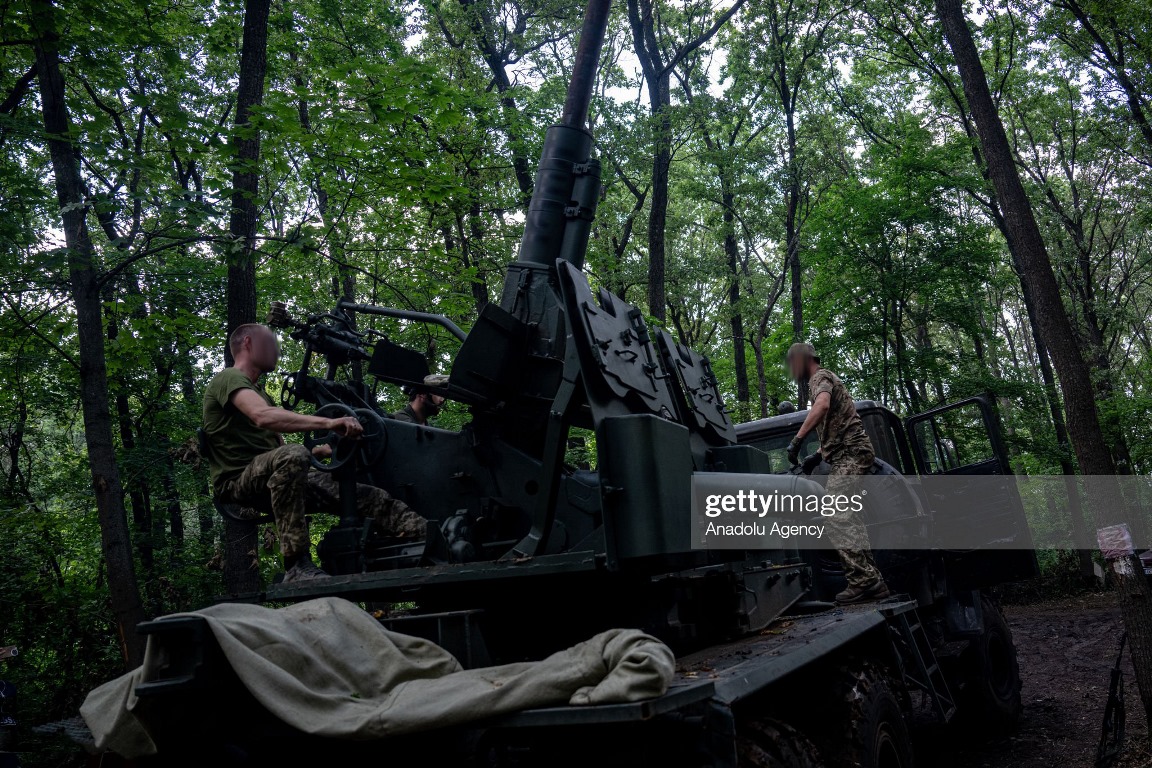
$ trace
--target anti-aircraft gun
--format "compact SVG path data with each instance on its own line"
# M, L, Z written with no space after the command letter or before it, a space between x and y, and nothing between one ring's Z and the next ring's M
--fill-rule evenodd
M284 403L311 402L324 415L355 414L366 427L362 440L338 442L332 465L318 467L378 484L434 522L424 546L375 538L351 508L318 548L322 567L340 577L329 583L269 590L278 600L332 593L386 601L402 595L427 611L480 611L488 653L499 659L515 659L573 642L599 626L638 623L679 647L691 647L763 628L805 592L809 573L795 551L712 553L693 550L690 492L693 471L771 472L765 456L755 448L739 445L708 360L662 330L650 328L641 311L606 290L593 291L582 269L601 184L591 133L584 128L609 4L595 1L589 8L561 121L546 135L517 260L508 269L500 302L486 305L466 337L444 317L341 301L332 312L297 321L276 304L268 320L305 344L304 366L286 385ZM472 421L457 432L386 419L364 383L332 381L335 368L359 360L369 378L405 387L419 387L469 407ZM438 324L463 340L448 377L429 386L424 355L359 330L354 318L375 315ZM582 470L564 465L571 431L579 428L595 434L596 470ZM327 362L325 376L308 371L319 355ZM525 604L534 605L531 627L523 622Z
M681 676L663 698L635 704L531 711L484 726L484 764L530 764L538 753L574 755L588 745L599 760L609 734L650 741L656 731L679 765L819 765L808 737L818 740L825 760L870 766L910 764L907 724L917 701L926 717L948 723L958 711L994 730L1009 729L1019 714L1019 679L1008 629L985 591L995 580L1027 575L1028 565L985 571L968 559L912 552L887 561L885 576L901 595L884 603L839 609L819 599L836 590L839 576L824 555L782 547L752 551L693 549L692 477L738 474L783 491L820 487L772 462L773 440L798 426L802 411L735 429L708 359L647 322L641 310L606 290L593 290L582 270L600 188L600 168L585 121L611 0L590 0L560 123L548 129L517 259L508 268L500 302L486 305L467 334L443 316L340 301L331 312L294 320L283 305L274 305L269 321L305 346L302 368L285 383L283 405L310 403L323 415L353 415L365 426L358 442L311 434L307 442L333 441L333 455L316 468L334 472L348 490L359 480L383 487L431 521L426 541L391 539L358 517L351 503L319 544L321 564L333 578L285 585L230 600L291 601L333 595L371 604L404 604L408 612L382 618L392 629L426 637L451 650L465 666L539 658L611 626L639 627L667 641L680 655ZM873 505L871 525L885 548L913 550L932 520L930 501L905 480L918 471L881 450L876 472L890 478L898 503ZM391 420L378 406L369 381L423 389L468 407L470 421L458 431ZM210 652L188 638L189 627L157 621L142 628L177 656L196 656L172 667L193 672L147 683L150 707L204 690ZM364 326L370 315L438 325L462 341L447 377L430 377L425 357ZM589 469L564 462L574 429L594 435L595 461ZM532 755L526 762L495 760L494 742L510 749L500 755ZM335 375L350 363L365 377ZM806 738L782 721L810 727ZM1007 463L998 459L987 471L1005 472ZM963 563L964 580L956 581L954 563Z

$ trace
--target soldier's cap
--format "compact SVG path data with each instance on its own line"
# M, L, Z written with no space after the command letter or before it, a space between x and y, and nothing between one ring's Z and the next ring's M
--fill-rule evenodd
M402 389L403 393L411 400L420 394L428 394L437 389L442 389L448 386L449 376L441 374L429 374L424 377L422 384L411 384L405 385Z
M790 360L796 355L804 355L813 359L819 364L820 358L812 344L805 342L796 342L791 345L787 351L785 359Z

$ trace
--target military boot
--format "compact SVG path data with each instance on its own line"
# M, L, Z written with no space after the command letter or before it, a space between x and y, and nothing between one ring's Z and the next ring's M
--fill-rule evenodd
M851 586L835 595L835 602L840 605L877 601L888 597L890 592L885 582L879 579L869 585Z
M319 579L323 579L330 578L330 575L315 565L309 556L303 556L285 571L282 584L297 583Z

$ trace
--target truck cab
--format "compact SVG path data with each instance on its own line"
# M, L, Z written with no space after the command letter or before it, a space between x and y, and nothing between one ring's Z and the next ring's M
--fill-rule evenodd
M937 603L945 596L987 589L1001 583L1032 577L1037 572L1031 537L1002 436L993 399L980 394L903 419L889 408L870 399L854 402L878 458L872 474L900 476L887 496L865 508L865 520L879 566L893 588L917 596L922 606ZM801 410L736 425L738 442L755 447L768 454L774 472L798 471L788 466L787 447L809 412ZM807 552L814 574L816 596L825 599L843 586L842 573L834 551ZM988 547L949 547L952 532L965 531L965 537L954 537L969 542L973 530L986 537ZM815 429L805 439L800 455L809 456L820 449ZM828 471L826 464L813 475Z
M872 400L858 400L854 403L872 443L877 457L904 475L916 474L904 422L890 409ZM808 410L800 410L737 425L736 430L739 442L757 447L769 455L774 471L788 471L787 446L807 416ZM807 436L801 451L802 455L809 455L819 450L818 436L813 432Z

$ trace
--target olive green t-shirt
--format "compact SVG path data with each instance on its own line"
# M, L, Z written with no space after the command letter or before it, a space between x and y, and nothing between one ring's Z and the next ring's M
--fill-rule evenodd
M219 494L224 483L238 475L257 455L277 448L279 444L277 433L259 428L230 401L232 394L238 390L246 388L257 392L269 405L273 404L268 395L237 368L229 367L216 374L206 387L203 403L203 421L209 448L207 457L214 491Z

